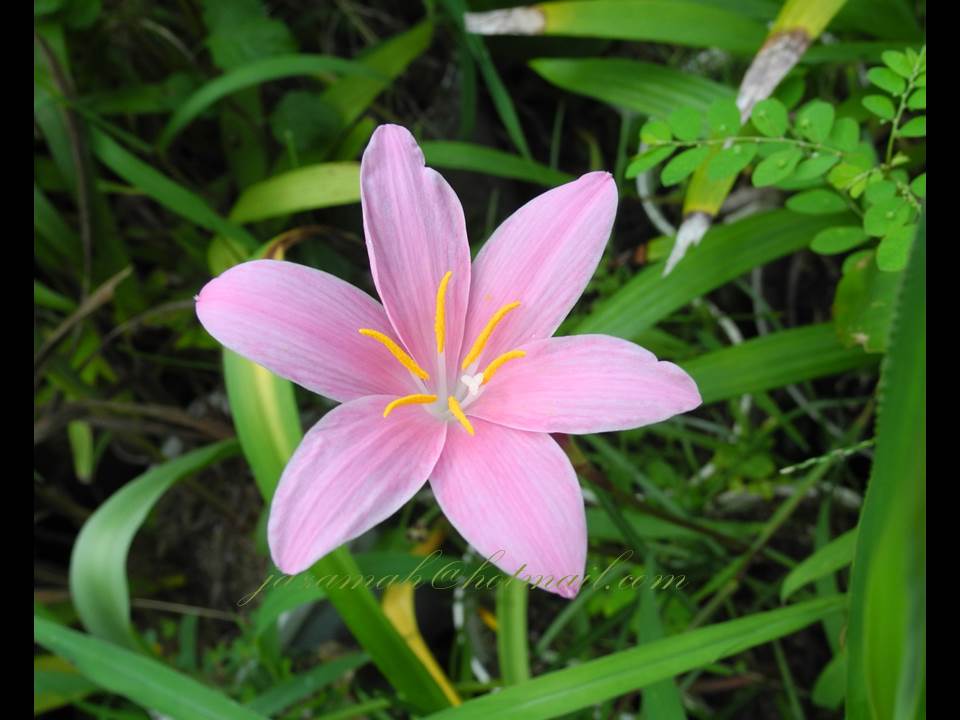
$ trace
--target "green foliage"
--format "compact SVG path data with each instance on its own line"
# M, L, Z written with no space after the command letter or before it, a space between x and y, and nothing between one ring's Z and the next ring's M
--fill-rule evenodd
M834 305L834 316L838 334L842 342L849 347L859 345L869 352L883 352L887 347L895 295L898 288L902 273L884 272L878 268L875 258L876 250L862 250L846 258L843 265L843 277L838 285Z
M901 290L896 295L894 326L889 352L882 365L876 454L859 526L851 582L850 628L848 633L847 712L850 718L918 716L925 704L925 571L926 565L925 440L926 349L925 336L925 221L922 217Z
M925 626L924 259L926 58L919 25L905 4L851 0L771 95L742 119L735 85L777 14L778 3L717 0L540 2L545 37L486 37L468 30L463 15L491 5L451 0L401 8L383 1L322 3L209 0L196 4L104 3L99 0L37 0L34 62L35 712L103 718L552 717L820 716L845 704L849 717L912 717L923 703ZM609 582L567 600L516 584L454 593L423 586L385 609L381 589L318 582L333 574L364 578L434 573L455 560L466 575L490 571L442 516L428 485L398 513L296 578L280 578L265 542L269 505L282 470L304 433L332 405L223 348L197 324L193 298L210 277L246 259L268 255L321 268L374 295L360 209L359 159L375 127L387 121L407 126L459 196L474 253L504 218L537 194L593 170L611 170L619 186L618 221L594 276L560 333L607 333L634 341L691 374L704 402L695 412L635 429L559 441L584 487L589 572ZM670 225L706 216L714 223L667 277L662 269L675 244ZM716 207L686 203L684 184L716 199ZM880 419L873 439L874 381L881 366ZM647 576L683 582L668 588L629 584ZM438 543L442 556L423 559L410 548Z

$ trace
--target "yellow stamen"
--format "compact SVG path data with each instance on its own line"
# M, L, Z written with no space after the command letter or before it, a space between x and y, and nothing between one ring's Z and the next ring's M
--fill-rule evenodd
M450 411L465 429L469 435L473 436L475 432L471 424L463 412L459 403L454 396L448 396L448 407Z
M520 306L520 301L515 301L505 305L495 312L477 338L468 354L462 364L462 369L466 369L480 354L483 350L491 334L496 327L507 313Z
M428 373L421 368L413 359L392 340L382 333L375 330L364 328L359 329L360 334L374 339L382 343L397 360L412 373L424 380L430 379Z
M437 343L437 352L442 353L444 349L445 337L445 294L448 283L452 275L452 271L448 271L442 279L437 290L436 301L435 324L435 332Z
M483 379L481 384L486 384L503 364L510 360L525 357L526 352L521 350L515 350L502 354L494 359L486 368L483 372Z
M401 397L390 402L384 409L383 416L385 418L397 407L414 404L428 404L437 400L437 395L421 394L413 394Z

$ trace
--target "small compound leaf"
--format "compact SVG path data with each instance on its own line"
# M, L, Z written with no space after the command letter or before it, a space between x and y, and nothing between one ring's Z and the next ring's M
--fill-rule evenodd
M710 161L707 170L707 177L711 180L722 180L737 175L748 166L758 152L758 146L754 143L737 143L730 147L722 150Z
M906 87L906 82L903 77L886 68L875 67L868 71L867 76L871 83L893 95L898 96L903 93Z
M893 104L889 97L881 95L868 95L863 98L861 102L866 109L878 117L885 120L892 120L895 115L895 109Z
M632 179L638 175L654 167L662 162L672 155L676 148L672 146L656 147L641 154L630 162L625 171L625 178Z
M689 149L676 156L666 165L661 173L661 183L665 186L675 185L694 172L699 165L705 160L709 153L709 147L703 146Z
M893 230L906 224L910 219L912 212L910 205L903 198L895 197L880 202L870 207L864 215L864 229L868 235L876 237L883 237Z
M783 104L774 98L768 98L757 103L752 111L751 120L754 126L759 132L768 137L780 137L784 135L788 124L787 111Z
M795 128L801 136L813 142L818 143L824 142L829 136L835 117L834 107L829 103L819 100L815 100L808 103L796 113Z
M642 142L647 145L652 146L668 142L672 140L672 134L670 128L667 123L661 120L651 120L644 124L641 129L640 136Z
M711 137L730 137L736 135L740 128L740 112L734 100L730 99L719 99L712 103L707 112L707 123Z
M899 131L898 134L903 137L926 137L926 131L925 116L919 116L912 119L902 126Z
M690 107L681 107L671 113L668 118L668 124L675 137L683 141L692 141L700 138L703 126L703 118L700 112Z
M852 249L864 243L869 238L861 226L841 226L826 229L816 234L810 248L815 252L826 255L839 254Z
M857 122L851 118L844 117L836 120L830 134L827 144L839 150L846 152L851 152L855 150L859 142L860 132Z
M752 177L753 184L757 187L761 187L773 185L789 177L796 168L803 155L800 149L794 147L773 154L758 164L754 170Z
M797 213L814 215L840 213L847 209L846 201L839 195L831 190L823 189L814 189L791 196L786 203L787 208Z
M916 223L896 228L883 237L877 249L876 259L878 268L885 272L894 272L903 270L906 266L917 228Z
M925 198L925 181L926 175L923 173L915 178L910 184L910 189L918 198Z
M889 50L882 53L881 57L885 65L903 78L909 78L912 74L914 65L903 52L893 50Z
M864 193L864 198L869 205L872 205L892 199L896 194L896 184L888 180L879 180L881 181L868 183L867 187Z
M820 154L815 152L812 156L804 160L799 164L796 171L793 176L793 179L799 181L805 181L820 177L840 161L840 156L831 154Z

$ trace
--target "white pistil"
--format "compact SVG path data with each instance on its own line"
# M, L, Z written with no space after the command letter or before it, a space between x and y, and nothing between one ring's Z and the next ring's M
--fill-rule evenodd
M470 375L466 374L461 376L460 380L468 389L467 399L472 399L478 394L485 374L481 372L474 375Z

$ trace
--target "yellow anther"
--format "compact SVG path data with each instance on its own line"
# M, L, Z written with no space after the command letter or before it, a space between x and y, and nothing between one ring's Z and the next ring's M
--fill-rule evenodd
M459 403L454 396L448 396L448 407L450 411L465 429L469 435L473 436L475 432L471 424L465 415Z
M375 330L364 328L359 329L360 334L374 339L382 343L399 362L412 373L424 380L430 379L428 373L421 368L411 357L392 340L381 332Z
M428 404L437 400L437 395L421 394L413 394L401 397L390 402L384 409L383 416L385 418L397 407L415 404Z
M452 275L452 271L448 271L444 276L441 281L438 288L436 298L435 325L435 332L437 343L437 352L440 353L444 351L445 335L445 294L448 283Z
M515 350L502 354L495 359L483 370L483 379L481 384L486 384L493 376L502 365L510 360L525 357L526 352L521 350Z
M520 306L520 301L515 301L505 305L495 312L479 335L462 363L462 369L466 369L482 352L491 334L496 327L507 313Z

